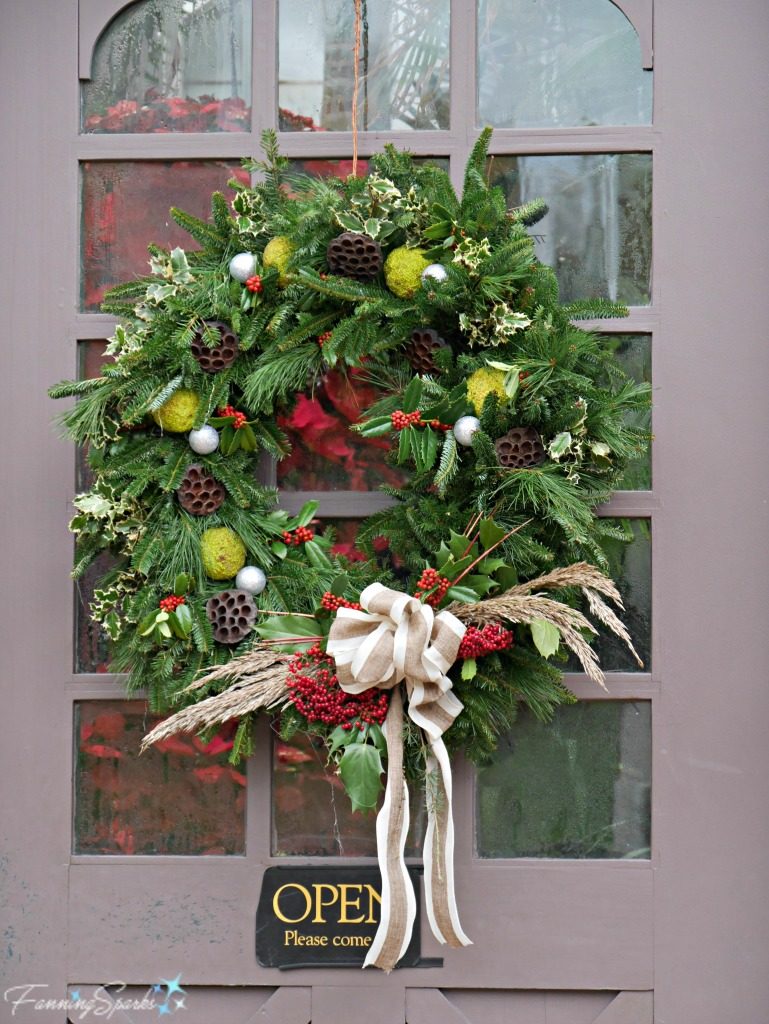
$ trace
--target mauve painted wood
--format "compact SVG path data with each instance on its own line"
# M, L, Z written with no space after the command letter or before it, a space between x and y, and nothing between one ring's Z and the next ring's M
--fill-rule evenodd
M66 980L66 910L70 828L71 705L64 684L72 658L72 585L68 577L72 548L65 528L74 475L72 446L56 437L51 428L52 406L45 393L51 381L75 372L75 348L71 330L75 291L76 168L71 156L71 111L77 102L76 61L76 3L28 2L3 4L0 38L0 93L5 97L3 145L0 149L0 231L6 245L0 285L5 320L1 407L4 423L2 621L3 728L0 749L0 996L9 985L39 982L62 998ZM15 1020L31 1020L30 1014L17 1013Z
M762 648L768 585L766 460L768 352L763 336L769 211L760 198L765 190L769 21L762 0L744 0L739 9L711 0L689 7L660 1L656 13L655 128L496 133L495 152L652 150L655 158L654 305L637 315L655 334L655 492L617 496L610 511L651 515L654 523L655 675L609 677L614 696L649 696L654 708L654 828L652 864L472 861L472 777L458 769L458 870L463 917L478 946L447 955L443 971L308 973L287 976L258 970L253 961L253 919L260 869L269 862L269 750L265 741L250 766L248 856L229 859L77 859L69 866L70 811L71 702L80 697L120 693L120 678L71 677L70 541L65 530L73 473L72 448L50 436L47 384L75 372L74 340L102 333L109 319L77 315L77 157L235 156L256 150L258 131L274 117L274 3L258 3L255 23L254 130L241 137L77 137L76 0L29 1L6 7L0 50L2 94L19 96L13 139L0 153L5 187L0 198L4 236L12 239L3 285L9 318L3 410L17 440L7 449L5 597L5 722L0 758L5 785L0 796L3 943L0 976L7 985L39 981L61 991L66 980L101 981L126 967L125 980L148 981L167 952L184 953L182 968L195 983L283 985L274 998L305 1000L268 1017L282 1024L307 1013L309 985L379 989L400 1002L405 987L650 988L653 962L657 1024L758 1024L769 1005L765 952L769 944L769 912L762 896L769 842L766 658ZM455 180L474 134L472 66L453 59L451 131L387 136L417 152L450 155ZM345 155L350 133L283 134L288 155ZM81 0L80 32L99 31L121 3ZM452 0L452 37L458 46L475 37L471 3ZM339 1007L338 1024L360 1019L360 1007ZM65 918L68 873L72 878L69 954ZM366 134L364 154L383 139ZM629 321L600 326L627 332Z
M769 355L766 320L769 208L766 198L769 125L769 10L764 0L745 0L736 6L709 0L694 5L664 1L657 4L655 25L657 123L662 139L655 166L655 286L662 319L654 350L657 452L654 483L662 504L655 518L655 596L661 694L655 705L654 843L659 852L655 890L655 1013L658 1024L758 1024L769 1019L769 902L765 896L769 863L767 608L769 604L769 505L767 460Z

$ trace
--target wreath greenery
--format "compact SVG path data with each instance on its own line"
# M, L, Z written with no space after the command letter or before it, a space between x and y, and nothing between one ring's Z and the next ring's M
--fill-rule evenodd
M478 761L488 756L523 702L543 720L572 699L552 658L574 650L591 676L600 679L578 604L586 599L594 616L627 639L620 622L599 595L618 596L598 570L608 569L601 543L625 532L595 515L649 439L629 415L649 406L649 388L625 377L609 340L575 325L579 319L624 316L625 308L599 298L560 306L555 273L537 260L527 228L547 212L541 200L508 211L503 193L486 182L487 130L471 154L460 199L443 170L390 148L371 159L368 177L318 180L292 174L271 133L264 135L265 161L245 165L262 180L251 188L234 183L235 199L214 193L210 223L171 211L201 249L187 253L150 247L150 275L112 289L103 308L121 317L99 377L52 387L51 397L77 397L62 419L73 442L86 446L94 484L75 499L76 578L106 549L116 565L99 582L90 611L112 638L112 667L127 674L128 691L145 690L153 710L207 708L202 715L174 716L172 728L199 728L239 716L233 760L250 752L252 720L259 708L280 704L283 733L300 728L323 735L356 807L373 807L379 795L386 694L351 696L340 691L324 644L338 607L355 607L363 590L375 581L452 611L470 625L449 676L464 709L444 735L446 746ZM392 441L387 458L404 472L402 486L385 488L393 503L366 521L358 542L367 560L351 561L333 552L333 530L313 528L317 502L290 516L256 473L264 454L279 460L290 450L277 418L331 366L377 387L382 397L352 429ZM404 736L406 772L420 773L424 740L407 717ZM265 687L251 702L235 699L246 684Z

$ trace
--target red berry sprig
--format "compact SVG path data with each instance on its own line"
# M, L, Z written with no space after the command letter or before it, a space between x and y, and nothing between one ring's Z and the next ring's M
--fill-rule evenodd
M474 626L468 627L460 644L457 657L460 659L477 658L493 652L507 649L514 645L514 637L513 632L496 623L484 625L480 630Z
M287 685L293 705L310 722L318 722L330 726L341 726L346 732L356 728L362 730L365 724L383 724L387 713L389 700L387 692L379 689L371 689L359 695L348 694L339 687L333 659L315 645L305 652L296 653L288 665Z
M447 431L452 429L452 425L443 423L437 419L433 419L428 421L423 420L421 412L418 409L410 413L406 413L401 410L397 410L391 414L391 422L394 429L400 431L410 426L420 427L432 427L433 429Z
M317 341L318 345L322 348L325 343L332 337L332 331L326 331L317 337Z
M247 422L247 417L245 413L237 410L231 405L228 405L219 409L218 412L219 416L224 417L231 417L235 420L232 425L235 430L241 429Z
M417 591L414 596L422 599L433 607L437 607L442 601L451 585L451 580L439 574L435 568L426 568L417 583ZM433 592L427 594L428 590Z
M262 280L260 275L253 275L246 280L245 284L247 289L253 293L260 294L263 290Z
M321 607L325 610L336 612L339 608L347 608L357 610L361 610L361 605L356 602L352 602L342 597L337 596L328 591L323 594L321 601Z
M298 546L303 543L313 540L314 536L313 531L306 527L298 527L293 533L289 531L284 531L282 535L283 542L289 546Z
M172 613L181 605L185 604L185 598L181 596L169 595L159 601L159 606L161 610L168 613Z

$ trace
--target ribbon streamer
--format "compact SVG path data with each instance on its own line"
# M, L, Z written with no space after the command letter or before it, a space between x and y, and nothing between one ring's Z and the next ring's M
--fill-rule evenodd
M340 608L330 630L327 652L335 658L339 685L348 693L359 694L373 687L393 690L385 726L388 751L388 766L385 799L376 821L378 858L382 879L382 914L379 927L364 963L391 972L408 947L416 913L416 899L403 857L409 822L408 792L403 773L403 711L399 683L406 683L409 717L423 730L431 750L427 762L428 825L424 850L426 909L432 931L440 943L457 947L471 944L461 927L454 893L453 858L452 776L449 757L442 737L464 706L451 691L452 684L446 673L454 662L466 627L447 610L436 614L430 606L375 582L364 590L359 600L364 611Z

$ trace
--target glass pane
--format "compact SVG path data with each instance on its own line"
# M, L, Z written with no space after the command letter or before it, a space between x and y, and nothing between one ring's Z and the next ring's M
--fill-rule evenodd
M359 128L363 130L445 129L449 128L449 0L364 0L360 61L361 82L358 98ZM278 95L280 128L286 131L319 130L350 130L353 87L354 4L348 0L281 0L279 7L279 76Z
M276 738L273 745L273 799L272 854L278 856L376 856L375 814L352 813L350 801L338 776L326 767L325 745L319 740L314 741L298 733L288 744ZM410 786L410 805L411 823L405 850L407 857L421 854L426 824L424 800L417 788Z
M478 11L478 123L508 128L649 124L652 116L652 72L643 70L639 37L625 15L608 0L480 0Z
M123 133L246 131L250 129L251 65L251 0L146 0L119 13L99 39L94 50L91 80L82 84L82 130L88 132Z
M634 381L652 383L652 348L650 335L606 335L606 341L613 345L616 358L623 369ZM651 452L650 447L644 454L629 463L620 485L623 490L650 490L652 485L651 472ZM628 425L650 433L651 427L651 409L636 413L629 413L627 417Z
M543 724L525 711L501 743L490 765L478 771L476 832L478 856L493 858L531 857L572 858L648 858L650 842L651 739L651 710L649 702L594 701L560 708L551 724Z
M558 277L562 301L593 297L604 297L634 305L644 305L650 302L652 215L652 154L622 153L514 157L492 157L491 174L493 183L502 186L512 207L541 196L547 203L550 211L533 229L536 254L541 261L553 267Z
M651 671L651 521L647 519L602 519L603 523L631 530L633 538L630 544L607 537L601 542L609 560L611 577L616 581L625 609L620 616L629 630L635 647L644 663L644 671ZM607 671L640 671L635 661L623 642L606 629L600 627L594 646L599 656L602 668ZM571 663L569 671L582 671L576 663Z
M139 745L143 736L159 719L147 714L142 702L90 701L75 704L76 757L74 852L82 854L224 855L245 853L245 774L227 763L234 729L223 730L206 746L192 736L170 737L139 756Z
M383 483L399 486L404 478L398 468L385 462L385 454L391 447L389 438L364 438L349 429L380 396L375 388L361 382L354 369L347 376L333 369L322 376L311 392L297 395L292 411L278 418L280 426L287 433L292 445L292 453L278 464L278 485L285 490L347 490L362 491L375 490Z
M190 250L198 247L189 235L174 223L168 212L173 205L201 218L209 217L211 192L226 190L227 181L234 177L248 184L249 178L237 162L211 161L104 161L82 163L81 236L82 264L81 302L83 310L97 311L107 288L148 272L147 245L153 243L166 247L178 246Z
M292 172L299 174L305 174L321 178L334 176L340 178L345 178L352 174L352 158L311 159L294 159L290 161ZM449 168L449 159L445 157L423 157L413 159L413 163L417 166L427 164L435 165L448 172ZM369 173L369 162L365 159L358 159L357 174L360 178Z

